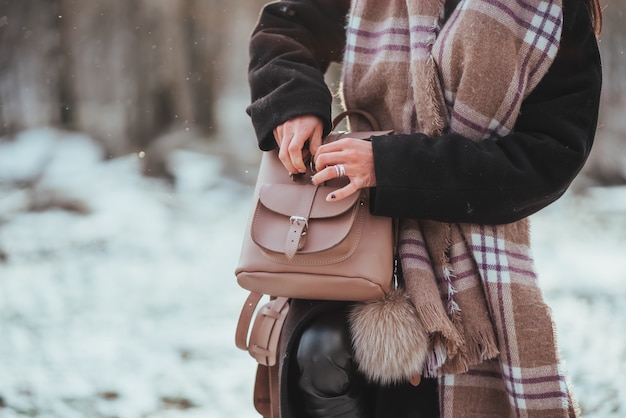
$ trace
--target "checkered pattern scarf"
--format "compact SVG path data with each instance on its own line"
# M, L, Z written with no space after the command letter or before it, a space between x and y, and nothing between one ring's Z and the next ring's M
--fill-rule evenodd
M402 133L420 132L433 136L452 131L477 141L489 140L506 135L513 127L522 101L535 87L549 68L558 50L562 23L561 0L462 0L449 11L444 0L353 0L347 31L347 45L344 59L343 96L346 108L364 109L375 115L383 128ZM558 357L552 319L538 286L529 246L528 220L505 225L468 225L406 219L401 221L400 256L406 291L430 337L428 357L421 371L422 375L439 377L441 416L555 417L578 416ZM357 120L351 120L351 129L364 130Z

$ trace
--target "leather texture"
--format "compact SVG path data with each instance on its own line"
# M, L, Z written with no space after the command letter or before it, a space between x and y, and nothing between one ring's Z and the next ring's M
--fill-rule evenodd
M235 272L239 285L248 290L269 295L307 299L361 301L382 298L391 287L393 270L394 244L392 218L372 216L369 211L369 190L362 190L345 199L335 202L328 202L324 199L330 192L344 186L349 181L345 178L334 179L321 186L313 186L310 181L312 170L295 178L290 177L278 157L278 150L263 153L253 200L254 206L247 226L239 262ZM326 142L348 137L368 139L373 135L389 134L390 130L351 133L332 133L327 137Z
M270 367L258 364L255 381L255 385L253 402L255 408L260 415L265 418L280 418L279 402L278 365Z
M247 299L241 312L236 331L236 346L241 349L249 352L252 357L256 359L259 364L267 366L274 366L276 363L276 358L277 348L281 330L289 309L288 298L283 297L273 298L267 303L263 305L257 313L248 339L251 321L260 300L263 296L263 294L251 292Z
M280 405L277 356L282 327L289 311L289 298L346 301L363 301L383 298L392 286L394 269L395 233L392 218L372 216L369 211L369 190L363 190L339 201L329 203L324 199L329 193L346 185L348 181L345 177L334 179L321 186L312 185L310 179L315 169L310 165L306 175L289 176L279 159L277 150L263 152L253 199L254 204L248 222L239 261L235 271L238 284L251 292L242 309L236 331L236 346L247 351L258 363L254 395L254 406L264 418L278 418ZM331 142L346 137L368 140L371 136L392 134L392 131L381 131L373 117L359 110L343 112L333 122L333 127L348 114L358 114L368 119L374 130L366 132L332 132L324 141ZM256 310L263 295L271 295L269 303Z
M299 401L294 407L298 416L305 416L309 418L370 418L373 414L373 386L367 384L365 377L358 372L351 344L351 338L347 319L347 310L342 309L321 313L305 328L300 337L296 353L299 397Z
M250 324L263 294L251 292L248 297L241 312L237 326L236 335L236 347L246 351L258 362L254 394L254 407L263 417L274 418L279 418L278 383L278 373L277 356L280 334L289 309L289 299L284 297L271 298L269 302L263 305L257 312L250 332Z

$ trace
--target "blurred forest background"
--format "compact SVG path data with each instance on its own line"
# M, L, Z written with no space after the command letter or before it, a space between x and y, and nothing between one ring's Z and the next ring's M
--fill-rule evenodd
M228 152L216 143L220 138L239 143L233 136L248 135L250 145L254 144L250 124L244 111L248 95L246 83L247 40L264 0L45 0L0 0L0 137L8 141L18 132L38 126L52 126L85 133L101 142L110 157L146 150L145 172L154 175L166 175L161 164L165 153L179 146L203 147L210 144L212 152Z
M233 330L245 292L238 288L232 274L247 214L259 153L245 108L250 100L247 84L248 39L264 0L0 0L0 417L5 418L42 417L49 418L223 418L256 416L251 406L254 361L234 347ZM575 182L574 193L542 211L534 233L543 286L554 310L565 357L571 360L571 377L580 390L583 410L588 418L622 418L626 412L625 263L626 231L626 0L603 0L604 27L600 42L605 77L598 137L584 172ZM340 65L333 65L327 79L336 90Z
M19 131L38 126L53 126L83 132L101 141L110 157L148 149L145 171L153 175L166 175L160 162L167 151L180 146L204 147L211 152L229 153L233 144L254 143L248 119L243 111L248 100L246 80L247 40L259 10L265 2L261 0L45 0L0 0L0 137L8 140ZM601 118L596 145L585 171L587 182L603 184L622 184L626 182L626 120L623 116L626 106L626 27L624 20L626 5L622 0L602 0L604 8L604 28L600 43L604 66L605 83ZM245 159L248 149L237 156Z

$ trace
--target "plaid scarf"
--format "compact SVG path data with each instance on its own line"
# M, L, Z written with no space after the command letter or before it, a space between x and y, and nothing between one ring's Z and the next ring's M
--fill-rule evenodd
M549 68L558 50L562 23L562 0L463 0L448 14L444 0L353 0L348 26L343 78L343 96L345 107L369 111L377 117L382 127L401 133L421 132L433 136L452 131L477 141L505 136L513 127L523 99L533 90ZM441 416L555 417L578 416L558 356L552 319L538 286L529 246L530 240L527 220L505 225L468 225L404 219L401 223L399 252L406 290L418 317L431 338L428 353L421 372L424 376L439 376ZM367 130L356 120L350 120L352 130Z

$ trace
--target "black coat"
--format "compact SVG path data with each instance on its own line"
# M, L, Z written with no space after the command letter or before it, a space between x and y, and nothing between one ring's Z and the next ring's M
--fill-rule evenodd
M371 211L377 215L455 222L494 224L513 222L530 215L558 199L566 190L585 162L593 142L598 116L601 82L600 57L589 14L582 0L566 0L564 4L564 25L560 50L548 73L523 103L513 132L502 138L478 143L452 133L434 139L420 134L380 136L372 138L377 186L372 190ZM324 73L331 61L341 61L345 42L345 16L350 2L343 0L289 0L267 5L251 38L249 77L252 99L248 110L262 150L276 147L272 132L275 127L293 117L311 114L321 118L327 134L331 126L331 95L324 81Z

